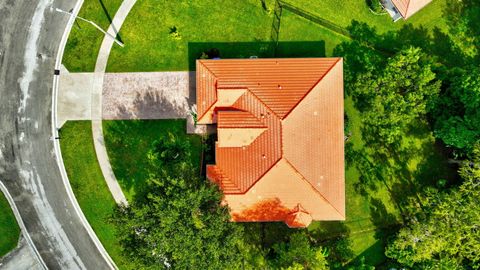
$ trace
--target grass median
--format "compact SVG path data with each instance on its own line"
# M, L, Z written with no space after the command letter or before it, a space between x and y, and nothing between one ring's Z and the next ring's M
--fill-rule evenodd
M17 223L13 212L7 200L2 192L0 192L0 258L5 255L16 247L18 242L20 233L20 229Z
M98 163L94 147L90 121L67 121L60 131L60 140L62 155L69 180L76 198L84 214L98 237L109 254L120 269L132 269L135 267L122 255L122 249L115 235L116 229L114 225L109 221L113 213L115 202L111 194L105 181Z

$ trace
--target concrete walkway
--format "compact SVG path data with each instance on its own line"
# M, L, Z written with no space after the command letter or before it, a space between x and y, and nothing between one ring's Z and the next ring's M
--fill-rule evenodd
M91 120L91 90L93 86L93 73L70 73L62 71L59 77L59 90L57 112L57 120L56 127L62 127L67 120Z
M119 204L128 204L127 200L120 187L111 167L108 157L104 141L102 123L102 98L103 80L109 55L114 42L112 38L108 36L105 36L101 45L98 56L95 68L92 91L91 100L92 131L94 142L94 146L97 154L97 158L105 179L115 201ZM120 29L128 14L136 2L136 0L124 0L115 15L107 32L114 36L115 36Z

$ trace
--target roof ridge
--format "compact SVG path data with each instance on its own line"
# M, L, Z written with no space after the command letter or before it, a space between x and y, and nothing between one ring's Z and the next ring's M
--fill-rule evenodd
M293 165L286 157L282 157L286 162L295 172L299 174L304 181L316 192L335 210L341 217L345 218L345 215L340 212L325 196L308 181Z
M405 12L405 17L409 17L409 14L408 13L411 0L407 0L407 4Z
M330 72L339 62L339 61L343 59L340 57L338 57L336 62L320 77L317 81L302 97L284 116L282 119L282 120L287 118L290 113L302 102L305 98L322 80L326 75L330 73Z

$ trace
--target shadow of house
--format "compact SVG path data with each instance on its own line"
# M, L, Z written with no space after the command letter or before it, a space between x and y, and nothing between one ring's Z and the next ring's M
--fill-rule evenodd
M208 55L210 51L217 50L219 58L249 58L253 56L260 58L287 58L310 57L325 57L325 41L307 41L275 42L254 41L256 42L188 42L188 56L189 70L192 71L196 70L196 60L202 56L202 52Z

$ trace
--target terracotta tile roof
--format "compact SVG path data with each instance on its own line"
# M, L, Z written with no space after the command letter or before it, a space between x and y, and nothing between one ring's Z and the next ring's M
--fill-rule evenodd
M293 227L298 227L300 223L306 226L310 217L315 220L337 220L345 218L343 131L343 61L338 58L303 58L301 59L265 59L197 60L197 92L198 122L207 124L217 123L219 130L219 141L216 145L216 165L207 165L207 177L221 187L225 195L224 199L231 209L233 221L272 221L281 220ZM297 212L301 208L303 212Z
M408 18L418 11L432 1L433 0L392 0L393 3L403 17L406 19Z
M248 111L241 111L237 110L231 111L226 110L217 111L217 116L218 128L266 128L267 126L259 119Z

